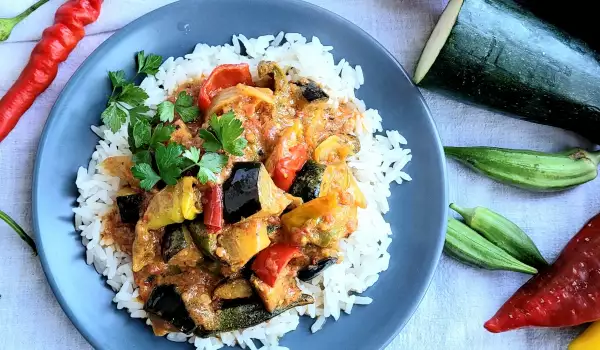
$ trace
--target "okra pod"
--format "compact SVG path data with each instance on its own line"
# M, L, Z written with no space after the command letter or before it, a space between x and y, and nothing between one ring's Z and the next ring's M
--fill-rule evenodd
M523 263L539 268L548 265L547 261L543 257L534 243L528 235L515 224L501 215L489 209L483 207L469 208L463 208L453 203L449 206L461 215L469 227L476 231L492 243Z
M571 188L595 179L598 173L598 165L600 161L600 151L588 152L582 149L573 149L565 152L555 153L546 153L534 151L484 147L444 147L446 155L453 158L495 180L529 190L540 191L559 191Z
M451 217L448 222L444 248L444 252L448 255L466 264L473 266L491 270L507 270L531 274L537 274L536 269L517 260L503 250L499 248L463 223Z

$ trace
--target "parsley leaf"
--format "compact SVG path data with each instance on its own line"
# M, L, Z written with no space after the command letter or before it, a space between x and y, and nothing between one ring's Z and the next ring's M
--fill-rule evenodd
M195 147L191 147L191 148L185 151L184 150L183 157L184 157L190 160L194 163L198 163L200 159L200 150Z
M220 173L223 167L223 166L227 164L228 158L226 155L219 154L210 152L211 153L205 153L200 162L198 163L199 169L197 177L200 183L204 184L208 182L216 182L217 180L216 174Z
M218 118L214 113L209 120L209 130L205 131L200 131L200 137L205 140L204 146L209 150L216 151L222 147L227 153L238 156L242 156L244 148L247 146L247 141L244 137L240 137L243 133L244 129L240 120L236 118L234 113L230 111ZM217 149L217 142L219 143L219 147Z
M151 135L151 127L147 119L137 119L133 127L133 131L134 143L136 148L140 148L147 145L150 141Z
M152 157L149 150L143 150L138 152L133 155L133 160L134 164L147 164L151 165L152 163Z
M135 121L138 119L148 119L149 117L146 113L150 110L147 106L143 105L138 105L128 110L130 118L130 122Z
M179 94L175 103L175 110L179 115L184 122L191 122L195 120L199 115L200 110L197 106L193 105L193 100L192 96L183 91L182 90Z
M217 180L216 174L220 173L228 161L228 156L212 152L207 152L200 159L200 150L194 147L192 147L183 153L185 160L193 163L184 170L187 170L195 165L199 167L197 177L202 184L209 182L216 182Z
M161 144L157 145L155 154L157 166L159 171L160 176L167 185L174 185L177 183L177 179L181 174L182 170L180 168L183 159L180 157L183 151L183 147L181 145L174 143L170 143L167 147Z
M102 112L101 116L103 123L110 127L111 132L117 132L125 122L127 118L127 114L122 108L118 107L116 103L112 103Z
M145 163L140 163L131 168L133 176L140 180L140 187L146 190L151 190L157 182L161 179L152 168L151 164Z
M158 103L157 110L158 116L160 121L165 122L173 122L174 118L174 110L175 106L172 102L168 101L164 101L159 104Z
M109 71L108 74L113 88L121 87L125 85L127 81L125 77L125 73L122 69L118 71Z
M144 51L139 51L137 57L138 73L144 73L150 75L154 75L157 73L160 66L162 62L162 56L151 54L147 56L144 55Z
M215 152L221 149L222 147L221 143L211 131L206 129L200 129L199 134L199 135L203 140L204 138L204 142L202 145L206 150L207 151L211 152Z
M132 107L138 106L144 102L148 97L147 93L143 89L139 87L134 85L133 83L129 83L122 87L122 91L117 97L117 101L125 103Z
M161 123L155 127L153 132L149 143L151 147L155 148L170 139L171 135L174 131L176 127L169 125L165 125Z

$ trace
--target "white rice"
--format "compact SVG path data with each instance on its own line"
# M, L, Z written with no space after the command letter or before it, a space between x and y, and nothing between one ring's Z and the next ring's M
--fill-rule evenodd
M361 66L352 67L344 58L336 64L330 46L324 46L316 36L309 41L300 34L281 32L275 36L270 35L247 39L243 34L233 36L232 43L220 46L196 45L194 51L184 57L166 59L156 75L145 78L140 86L150 95L145 104L153 109L181 84L192 78L210 73L218 64L248 62L255 77L257 63L262 60L273 60L285 67L294 67L298 75L310 78L323 84L333 103L353 101L365 116L356 131L361 143L361 151L349 161L360 187L367 198L368 209L359 209L358 228L351 236L340 243L342 262L327 269L323 275L308 283L300 282L301 289L315 298L316 303L291 310L265 323L240 331L224 333L217 337L205 339L180 333L171 333L166 337L171 341L192 343L199 350L210 350L238 344L243 348L281 350L286 348L278 346L279 338L298 327L300 315L317 318L310 330L314 333L325 327L328 318L338 319L342 311L349 315L355 305L369 305L373 299L358 295L377 282L379 273L388 269L390 256L387 249L391 242L392 229L382 215L389 210L387 199L390 195L390 184L412 180L410 176L402 170L412 157L409 149L402 148L408 141L395 130L385 131L385 134L374 135L375 132L384 132L378 110L366 109L364 102L355 98L355 92L365 81ZM130 257L102 239L102 216L110 210L119 188L119 179L105 175L99 164L110 156L131 155L128 146L126 125L114 134L105 126L91 126L92 131L101 138L87 167L80 167L77 173L76 184L79 190L78 207L74 208L76 228L80 231L86 250L86 262L107 278L107 283L116 293L113 299L118 309L126 309L133 318L147 318L142 303L137 299L138 291L133 278ZM244 47L247 55L240 55Z

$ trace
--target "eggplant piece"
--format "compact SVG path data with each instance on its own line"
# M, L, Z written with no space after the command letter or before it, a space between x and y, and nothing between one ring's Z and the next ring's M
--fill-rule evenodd
M318 84L311 80L307 79L303 79L297 83L303 96L308 102L319 101L324 101L328 100L329 96Z
M286 208L291 201L285 196L285 192L276 187L262 163L258 162L239 162L234 164L232 170L232 174L223 184L223 215L226 223L232 224L253 216L258 217L277 216Z
M218 286L213 293L213 297L229 300L234 299L240 299L249 298L253 295L253 291L251 286L249 282L241 277L236 279L230 280Z
M295 307L309 304L314 302L313 296L302 294L298 300L283 307L276 309L271 313L266 310L260 301L256 300L250 300L249 302L228 307L225 307L216 314L218 320L216 329L202 329L198 328L195 333L199 336L205 338L224 332L242 329L254 326L273 318L290 309Z
M121 220L121 222L126 223L135 223L139 220L141 208L143 201L143 195L138 193L128 193L130 194L121 195L117 196L116 200Z
M326 167L325 165L319 164L311 160L308 160L297 175L289 191L290 194L297 197L301 197L305 203L319 197L321 184Z
M152 292L149 298L144 305L144 310L149 313L153 314L170 323L184 333L189 334L196 329L196 325L190 316L179 293L174 285L158 285Z
M320 261L314 265L310 265L303 269L298 272L297 276L299 280L306 282L310 281L323 273L325 269L337 263L338 259L335 257L331 257Z

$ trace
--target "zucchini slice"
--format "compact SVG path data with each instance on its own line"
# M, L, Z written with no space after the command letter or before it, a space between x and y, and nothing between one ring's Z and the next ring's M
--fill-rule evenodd
M289 193L297 197L301 197L305 203L316 198L319 197L321 185L326 166L315 162L309 159L298 173L290 189Z

